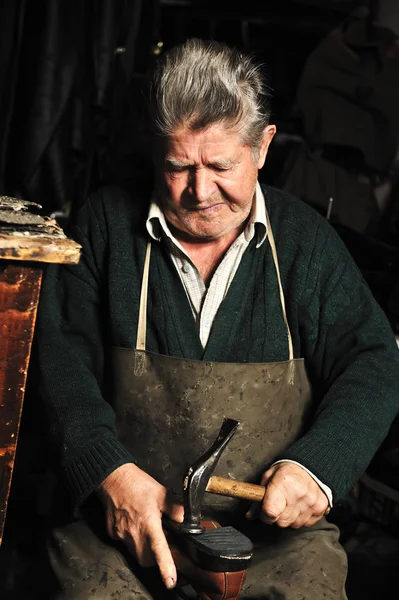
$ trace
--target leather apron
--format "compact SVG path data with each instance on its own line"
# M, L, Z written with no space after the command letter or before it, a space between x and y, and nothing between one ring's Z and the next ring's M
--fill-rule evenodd
M225 417L239 420L240 427L224 451L214 474L244 481L258 482L262 474L273 461L300 436L306 427L312 406L311 389L303 359L293 359L293 346L285 309L285 304L273 234L268 217L268 237L276 270L283 317L287 328L287 361L271 363L230 363L189 360L146 352L146 312L151 243L147 247L142 284L136 349L113 347L113 405L115 409L119 439L132 453L138 466L181 498L183 472L213 443ZM242 518L248 506L247 502L207 493L202 515L216 517L222 524L229 522L240 527L255 543L255 554L241 596L252 597L291 599L302 598L319 598L339 600L346 598L343 589L346 572L346 555L338 543L338 529L323 518L315 527L301 530L286 530L249 522ZM104 569L111 559L99 538L93 538L93 530L83 533L70 530L67 537L65 529L54 534L58 544L58 563L52 556L53 568L65 583L65 571L61 576L60 548L69 544L76 556L78 539L85 539L86 551L90 540ZM143 597L152 598L144 593L141 583L137 582L136 591ZM59 598L86 598L82 595L60 595ZM132 597L127 590L121 599ZM325 568L320 572L320 559Z

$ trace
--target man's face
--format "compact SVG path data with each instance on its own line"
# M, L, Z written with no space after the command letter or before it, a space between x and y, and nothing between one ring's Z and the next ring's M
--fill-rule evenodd
M275 127L271 125L266 128L258 159L254 161L251 148L243 144L237 132L220 124L215 124L206 129L194 132L186 128L180 128L167 138L158 163L159 183L159 196L166 219L176 228L178 237L179 232L183 232L184 238L193 241L208 241L222 238L237 230L237 235L250 212L255 192L258 170L263 166L269 145L275 132Z

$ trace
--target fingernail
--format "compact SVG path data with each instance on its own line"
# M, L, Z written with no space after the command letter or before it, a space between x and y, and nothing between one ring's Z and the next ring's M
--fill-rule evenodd
M249 519L253 519L253 513L250 511L249 510L246 514L246 518Z
M167 577L164 581L165 585L167 589L171 589L174 588L175 584L175 582L173 578L171 577Z

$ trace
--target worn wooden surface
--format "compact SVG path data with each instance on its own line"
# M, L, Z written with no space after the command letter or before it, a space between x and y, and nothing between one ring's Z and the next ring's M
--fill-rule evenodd
M1 233L1 226L0 229L0 259L54 263L66 263L75 264L79 262L81 248L79 244L66 237L64 238L48 236L40 236L6 235Z
M42 269L38 267L29 267L16 264L8 265L0 274L0 545L2 540L8 500L13 470L26 382L28 368L42 276Z
M70 263L74 264L79 263L81 246L67 237L55 219L40 213L41 206L33 202L7 196L0 196L0 259L54 263Z

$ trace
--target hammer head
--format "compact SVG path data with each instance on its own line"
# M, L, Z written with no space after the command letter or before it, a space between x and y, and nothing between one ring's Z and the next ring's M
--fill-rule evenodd
M203 498L209 480L216 466L223 451L239 426L239 422L232 419L224 419L222 426L216 439L210 448L198 459L189 467L183 479L184 522L178 528L185 533L191 533L196 534L203 533L204 529L200 523Z

